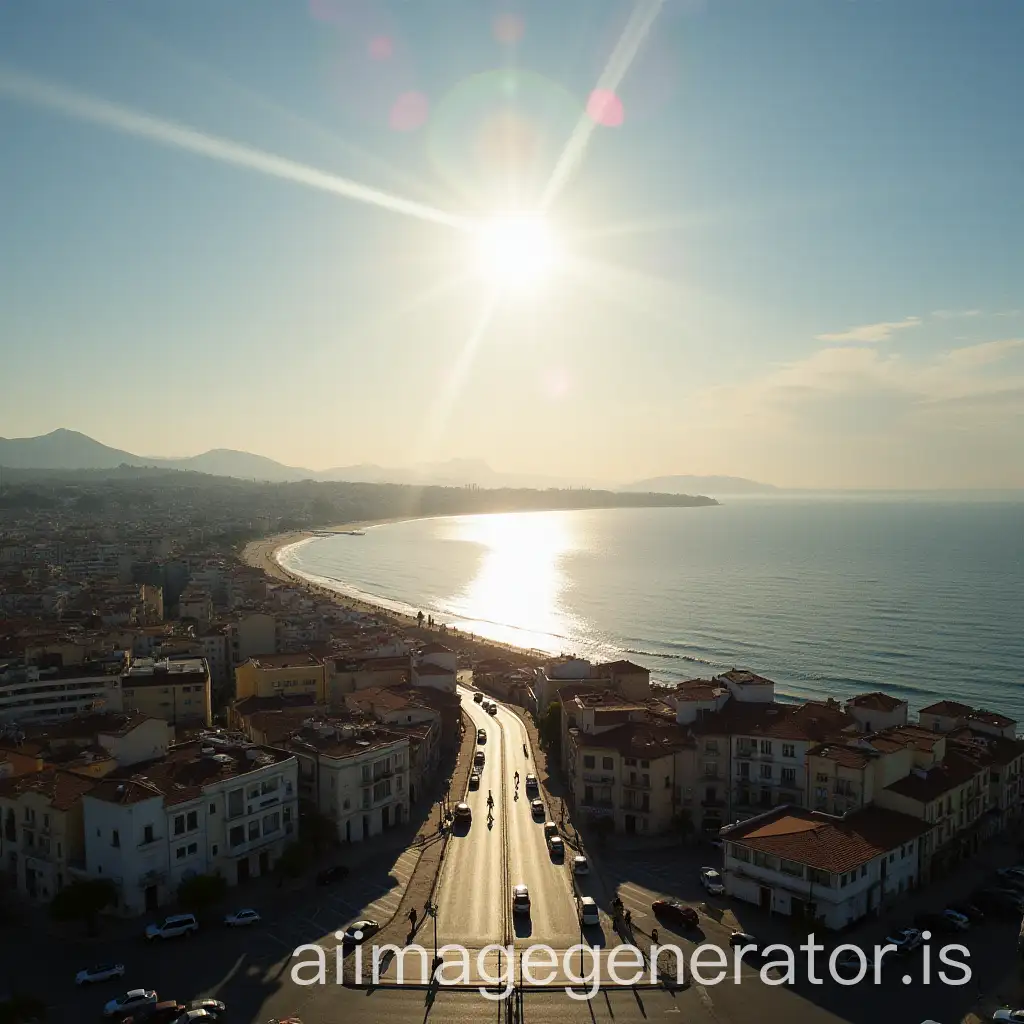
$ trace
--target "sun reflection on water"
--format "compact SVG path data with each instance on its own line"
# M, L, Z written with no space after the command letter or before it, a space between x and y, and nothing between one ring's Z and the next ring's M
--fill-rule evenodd
M561 596L567 585L567 577L562 567L564 556L578 547L578 539L571 527L571 519L562 513L518 513L457 518L452 521L450 539L481 545L485 551L476 574L464 591L448 603L448 610L459 617L458 628L477 631L497 640L558 653L561 639L571 633L573 618L561 604Z

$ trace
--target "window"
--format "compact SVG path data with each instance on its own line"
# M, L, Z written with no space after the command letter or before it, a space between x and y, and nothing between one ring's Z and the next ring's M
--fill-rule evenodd
M784 767L781 771L781 779L784 784L795 784L796 776L796 770L793 768Z
M218 847L215 843L211 848L211 855L215 857L218 855Z
M402 792L404 789L404 777L400 775L396 777L396 788L398 792Z
M260 824L258 820L253 820L248 823L248 837L249 841L254 841L260 837Z
M602 766L604 770L613 770L614 766L614 762L613 758L609 757L603 757L602 762Z
M831 887L831 876L829 872L818 869L810 868L808 872L809 881L817 885Z
M804 872L804 867L801 863L785 860L780 861L780 872L799 878L803 878Z
M174 835L182 835L185 831L185 816L182 814L178 814L174 820Z
M773 751L773 743L769 740L760 740L760 751L762 755L771 755Z
M152 843L154 840L154 833L152 825L146 825L144 829L144 843Z
M783 744L782 749L782 753L783 757L791 758L796 756L795 753L795 744Z
M624 762L627 767L637 767L637 758L625 758Z
M583 764L585 769L593 769L595 766L595 757L592 755L584 755Z
M829 777L827 773L818 772L816 775L816 781L819 783L826 783L829 781Z
M189 811L187 817L187 829L189 832L198 828L198 811Z
M235 826L230 829L229 836L229 845L232 847L237 847L245 842L245 832L243 826Z
M750 859L750 854L749 850L738 845L732 844L730 847L730 852L733 858L736 860L749 863Z
M209 807L209 811L210 815L216 815L217 811L217 807L216 803L211 803Z
M112 830L112 847L120 847L120 841L119 834L118 830Z
M248 799L257 799L260 795L260 786L251 786L248 791Z
M640 763L640 767L645 769L650 767L649 766L649 760L641 760Z
M705 762L704 767L704 775L708 778L716 778L718 775L718 769L717 762Z
M274 814L268 815L263 818L263 832L264 836L280 830L280 814L275 812Z
M49 815L44 813L43 818L43 828L45 829L49 828Z
M266 795L278 791L280 779L277 775L268 779L263 780L260 785L260 791L261 795Z
M229 817L233 817L242 814L244 809L243 789L239 788L228 792L228 806L227 813Z
M862 878L866 877L867 873L867 866L866 864L861 866L861 876Z
M371 766L368 764L364 764L362 767L362 781L365 783L370 782L372 778L371 773Z
M186 846L178 846L175 851L175 856L177 860L185 859L186 854Z
M194 855L197 851L197 843L190 843L187 848L188 855Z
M755 851L753 862L755 866L776 869L778 865L777 858Z
M717 755L719 752L717 740L709 739L705 741L705 753Z

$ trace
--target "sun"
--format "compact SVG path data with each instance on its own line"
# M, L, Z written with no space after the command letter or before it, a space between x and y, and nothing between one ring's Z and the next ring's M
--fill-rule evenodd
M477 270L485 280L497 288L517 290L534 287L541 284L551 277L559 262L560 252L556 237L549 224L542 216L534 214L500 214L480 224L475 233Z

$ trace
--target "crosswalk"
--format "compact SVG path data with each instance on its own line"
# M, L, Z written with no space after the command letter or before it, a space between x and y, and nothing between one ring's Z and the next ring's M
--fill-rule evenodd
M382 893L379 888L360 885L357 877L351 879L337 892L325 892L318 906L295 911L269 924L262 934L274 949L290 951L300 945L319 942L326 937L325 946L336 946L333 933L346 927L355 919L373 919L384 925L396 914L419 859L420 851L409 849L399 856L390 873L392 883L391 888Z

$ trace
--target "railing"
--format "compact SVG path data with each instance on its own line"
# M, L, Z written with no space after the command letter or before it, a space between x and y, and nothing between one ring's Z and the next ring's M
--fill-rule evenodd
M595 809L613 809L614 805L612 800L588 800L583 799L580 804L582 809L586 809L590 808Z
M634 789L649 790L652 788L649 780L645 781L641 779L632 779L628 780L623 780L622 785L623 788Z
M164 841L165 837L161 836L154 836L150 838L145 838L137 844L137 848L141 849Z
M614 774L609 775L588 771L584 771L582 777L585 782L606 785L614 784L615 777Z

